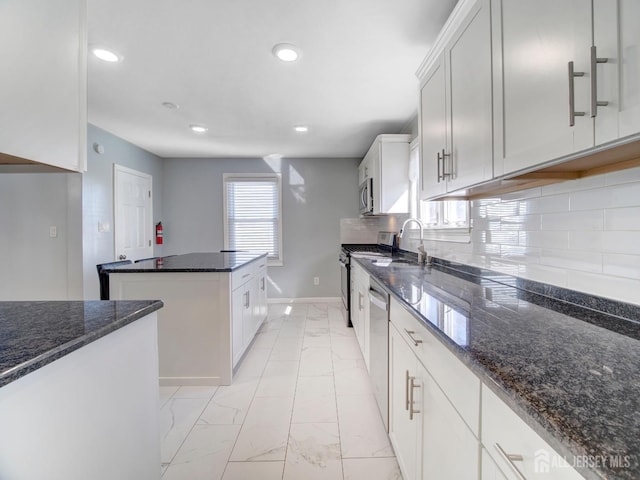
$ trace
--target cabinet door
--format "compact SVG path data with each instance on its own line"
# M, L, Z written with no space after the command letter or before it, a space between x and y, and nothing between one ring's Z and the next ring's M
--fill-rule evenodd
M240 287L232 291L232 306L231 310L232 314L232 351L233 365L235 366L242 355L244 351L243 328L243 322L244 300L245 299L244 292L244 288Z
M502 39L494 43L494 87L497 98L494 107L497 117L497 126L495 135L496 161L502 164L504 173L509 173L594 146L593 121L589 113L589 55L592 35L591 22L591 0L542 0L533 2L526 0L493 0L494 14L494 39ZM569 64L570 60L574 62L574 72L584 72L584 76L571 78L574 88L575 111L585 113L576 117L574 126L570 126L569 103Z
M509 480L507 476L503 473L484 448L482 448L482 455L481 464L482 462L481 480Z
M87 110L86 87L87 79L86 56L86 0L9 0L0 2L0 61L4 67L0 80L0 152L14 156L68 169L81 171L85 170Z
M447 156L447 144L446 121L447 115L445 58L443 53L425 76L425 81L420 91L420 117L421 157L421 181L420 194L422 199L428 198L444 193L446 186L443 175L443 153Z
M422 402L420 406L420 415L423 435L422 446L422 476L423 480L440 479L448 479L455 480L459 479L472 480L478 478L480 443L459 415L454 407L434 380L424 367L419 362L418 375L421 385Z
M447 167L447 190L452 192L492 178L493 174L492 101L491 24L490 0L480 0L474 8L447 50L449 70L450 113L450 145L445 163Z
M421 478L418 459L420 437L419 436L422 419L419 413L414 414L412 419L410 413L411 378L415 379L413 384L418 385L416 376L417 361L415 355L394 325L390 322L389 350L389 434L404 480L413 480ZM414 392L414 408L418 410L415 394L418 387Z
M599 106L596 110L596 144L600 144L640 132L640 36L637 32L640 28L640 3L636 0L593 0L594 16L594 42L596 58L607 59L606 63L596 63L595 73L597 81L597 101L608 102L607 106Z

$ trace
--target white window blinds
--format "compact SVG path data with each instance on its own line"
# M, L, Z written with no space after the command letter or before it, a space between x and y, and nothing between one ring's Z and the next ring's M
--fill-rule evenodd
M225 203L225 249L232 250L245 250L268 253L269 264L282 264L281 206L280 177L276 174L263 176L251 175L224 174Z

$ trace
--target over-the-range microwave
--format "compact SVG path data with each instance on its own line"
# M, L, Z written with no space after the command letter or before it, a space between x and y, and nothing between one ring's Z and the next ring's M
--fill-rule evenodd
M373 198L373 178L367 178L364 182L360 184L359 191L359 213L363 215L372 215L374 211Z

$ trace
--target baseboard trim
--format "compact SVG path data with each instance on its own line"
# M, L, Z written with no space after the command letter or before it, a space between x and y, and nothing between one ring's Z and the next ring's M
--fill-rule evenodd
M280 304L303 303L341 303L342 301L341 297L303 297L301 298L269 298L268 301L269 304Z

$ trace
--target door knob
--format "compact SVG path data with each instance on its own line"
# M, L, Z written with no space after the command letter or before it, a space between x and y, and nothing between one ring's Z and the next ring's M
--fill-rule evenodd
M126 255L122 254L118 256L119 260L125 260L127 258Z

